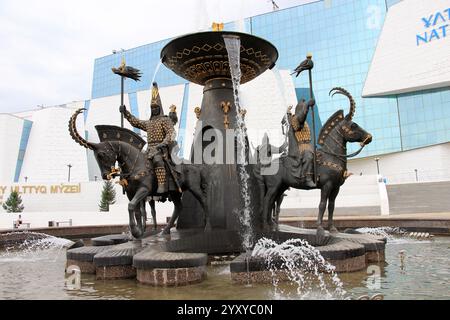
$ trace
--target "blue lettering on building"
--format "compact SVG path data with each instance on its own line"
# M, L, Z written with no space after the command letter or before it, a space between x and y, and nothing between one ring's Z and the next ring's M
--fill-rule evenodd
M441 11L435 13L421 19L423 23L425 31L422 33L416 35L416 41L418 46L446 38L448 33L450 20L450 7L448 9Z

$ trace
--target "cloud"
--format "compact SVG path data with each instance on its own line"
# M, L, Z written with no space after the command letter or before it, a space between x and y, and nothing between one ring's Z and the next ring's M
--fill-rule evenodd
M210 26L212 21L230 21L272 10L271 1L261 0L155 0L150 1L138 0L121 1L117 0L1 0L0 7L0 56L3 73L0 82L0 112L15 112L34 108L38 105L56 105L77 100L89 99L92 83L93 66L95 58L110 54L113 49L130 48L179 35L197 31ZM282 7L298 4L305 1L281 0L276 2Z

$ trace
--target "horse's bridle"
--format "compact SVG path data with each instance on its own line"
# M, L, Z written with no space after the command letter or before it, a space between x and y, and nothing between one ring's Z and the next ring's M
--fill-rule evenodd
M359 144L361 144L361 148L357 151L353 153L348 155L346 153L345 155L337 154L331 151L324 150L323 148L319 150L327 154L341 158L341 160L345 161L345 159L354 157L360 154L365 146L367 145L367 141L372 138L372 135L368 134L364 140ZM346 149L346 147L344 146L335 139L334 138L335 141L339 146L344 148L345 151ZM337 131L339 135L344 138L344 136L339 130ZM324 145L328 148L329 148L326 144Z
M119 163L119 168L112 167L110 173L106 176L111 179L118 176L122 179L132 179L137 180L143 177L149 173L146 171L141 172L135 175L136 176L131 176L131 173L122 173L121 169L128 159L131 153L131 147L129 146L128 152L126 156L126 159L121 163ZM118 161L118 156L121 152L121 145L119 142L119 149L117 153L116 150L110 141L108 141L108 145L110 146L112 150L115 155L115 161ZM139 153L137 153L132 167L129 172L133 172L139 158Z

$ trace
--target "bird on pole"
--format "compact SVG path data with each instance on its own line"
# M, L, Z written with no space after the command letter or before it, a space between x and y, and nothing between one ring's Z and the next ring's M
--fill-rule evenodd
M142 74L139 69L134 68L130 66L127 66L124 58L123 57L121 65L117 68L112 68L113 73L114 73L121 76L121 77L133 79L135 81L140 81Z
M124 108L124 87L125 79L127 78L131 79L135 81L140 81L142 74L139 70L130 66L127 66L126 63L124 56L122 59L121 65L117 68L112 68L112 72L117 75L121 76L121 110L123 106ZM124 125L124 116L122 112L121 114L121 126L123 129Z
M311 70L314 68L314 63L312 59L312 54L309 53L307 56L307 59L300 63L296 68L291 74L292 75L296 74L296 78L297 77L304 71Z

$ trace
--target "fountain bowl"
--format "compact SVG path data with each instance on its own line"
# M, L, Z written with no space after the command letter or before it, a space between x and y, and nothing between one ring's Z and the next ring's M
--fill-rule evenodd
M267 70L273 68L278 58L278 50L269 42L263 39L249 34L236 32L221 31L219 32L204 32L186 35L175 39L168 43L161 51L161 59L164 65L181 77L191 82L204 86L210 80L220 78L224 78L231 79L228 55L223 38L224 36L239 37L241 41L240 58L240 64L242 73L241 84L251 81Z

